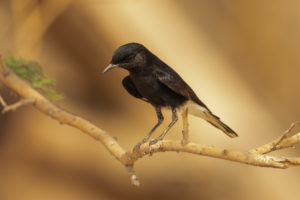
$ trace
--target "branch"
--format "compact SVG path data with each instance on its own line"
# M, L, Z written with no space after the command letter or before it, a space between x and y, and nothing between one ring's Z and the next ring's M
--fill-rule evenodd
M274 156L270 156L266 155L247 152L234 151L215 147L208 146L191 142L182 147L181 141L162 140L158 142L150 148L148 143L143 144L138 154L137 159L149 154L159 152L171 151L178 152L185 152L194 154L222 159L237 162L255 166L277 168L281 168L283 169L291 166L292 165L300 165L300 158L293 158ZM133 158L133 154L129 153L128 156ZM131 161L133 164L136 160L131 159Z
M189 153L242 163L255 166L278 168L284 169L294 165L300 165L300 157L288 158L290 157L269 156L264 154L281 149L293 146L300 142L300 132L290 137L288 135L297 123L292 124L290 128L281 136L277 139L269 143L247 152L233 151L225 149L193 143L188 143L184 145L179 141L163 140L158 142L150 147L148 142L142 145L136 155L136 159L132 150L126 152L115 139L115 138L100 128L88 121L76 115L72 114L53 104L35 90L30 87L26 82L18 77L5 66L0 57L0 81L20 96L22 100L12 105L7 105L0 95L0 102L5 109L1 112L5 112L16 109L23 105L31 103L38 110L63 124L69 125L92 137L96 140L101 142L106 148L119 162L125 166L132 183L137 186L140 184L137 176L134 171L134 163L139 159L148 154L168 151L183 152ZM184 127L187 128L187 122Z
M120 160L125 153L125 150L118 144L114 138L103 130L97 127L90 122L82 118L63 110L57 106L53 104L43 96L35 90L29 86L26 82L18 77L7 68L4 64L0 57L0 80L8 87L18 94L23 99L23 102L34 102L33 106L43 113L64 124L67 124L81 130L95 139L103 143L106 148L118 159ZM16 108L24 104L19 103L9 106L7 106L3 100L5 107Z
M0 95L0 102L4 108L2 111L2 115L3 114L9 111L14 111L18 108L25 105L29 104L34 103L34 99L30 97L31 98L26 99L22 99L15 103L11 105L7 105L6 103Z
M0 96L0 104L5 108L7 105L3 98Z
M292 147L296 144L300 142L300 133L295 134L294 136L288 137L288 134L294 129L297 124L300 124L300 122L295 122L290 125L290 126L280 137L273 141L269 143L255 149L250 150L249 152L259 154L265 154L270 152L273 151L285 148Z

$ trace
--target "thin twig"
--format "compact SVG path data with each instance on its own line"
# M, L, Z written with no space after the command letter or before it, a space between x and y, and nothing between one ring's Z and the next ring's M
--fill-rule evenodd
M10 111L14 111L18 108L25 105L29 104L34 103L34 99L30 97L27 99L22 99L15 103L11 105L8 105L4 106L4 109L2 111L3 114Z
M298 138L294 138L292 142L291 140L289 139L293 137L288 137L288 134L294 129L297 124L300 124L300 122L298 121L293 123L292 123L288 129L278 138L271 142L254 149L253 149L248 152L259 154L264 154L268 153L272 151L278 150L284 148L292 147L295 144L299 142ZM288 140L291 142L286 142L286 140Z
M7 105L3 98L2 97L1 95L0 97L0 104L4 107L8 106Z
M127 170L129 177L130 180L133 185L137 186L141 185L140 184L139 180L136 174L134 169L133 164L126 164L125 166Z

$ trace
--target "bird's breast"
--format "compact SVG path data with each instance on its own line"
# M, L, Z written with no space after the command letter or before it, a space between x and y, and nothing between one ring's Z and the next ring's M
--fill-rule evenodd
M160 89L160 87L159 83L156 79L155 77L151 76L144 76L141 75L137 76L131 76L131 78L133 82L138 90L143 96L147 98L153 96L157 96Z

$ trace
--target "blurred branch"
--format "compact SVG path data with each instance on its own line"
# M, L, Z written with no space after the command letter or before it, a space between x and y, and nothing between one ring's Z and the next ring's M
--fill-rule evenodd
M29 103L34 103L34 99L33 98L23 99L22 99L15 103L11 105L7 105L3 99L4 98L0 97L0 101L2 105L5 108L2 111L3 114L9 111L14 111L18 108L24 105L31 104Z
M132 164L125 164L125 166L127 170L131 183L136 186L139 186L140 184L139 180L135 173L134 169L134 165Z
M270 143L261 146L248 152L233 151L225 149L193 143L188 143L184 145L179 141L163 140L151 146L148 143L142 144L135 159L133 151L125 151L115 139L115 138L100 128L94 125L90 122L80 117L70 113L56 106L35 90L26 82L17 76L6 67L0 57L0 81L20 96L23 100L10 106L6 104L4 100L0 96L0 102L6 110L16 109L21 106L30 103L38 110L63 124L67 124L82 131L86 134L101 142L112 155L125 166L132 183L137 186L139 185L139 181L134 171L134 164L136 160L152 153L169 151L180 152L184 152L217 158L237 162L255 166L265 167L280 168L284 169L294 165L300 165L300 157L291 158L287 157L271 156L263 155L267 153L292 146L300 142L300 132L290 137L288 135L297 123L292 124L290 128L280 137Z
M5 108L7 105L3 98L2 97L1 95L0 98L0 104Z

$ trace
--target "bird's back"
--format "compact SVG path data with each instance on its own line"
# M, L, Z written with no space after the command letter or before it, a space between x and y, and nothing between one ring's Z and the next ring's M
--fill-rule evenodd
M174 92L186 98L186 100L190 100L203 107L209 110L205 104L200 100L192 89L181 77L178 73L154 55L155 59L154 63L153 61L153 66L154 66L152 71L155 77L163 84L169 88Z

